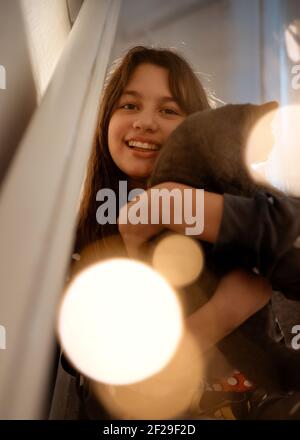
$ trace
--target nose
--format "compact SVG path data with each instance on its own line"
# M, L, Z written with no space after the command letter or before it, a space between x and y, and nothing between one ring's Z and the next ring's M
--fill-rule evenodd
M150 131L152 132L157 130L158 129L158 125L155 116L152 112L141 112L143 113L139 113L133 123L133 128L143 131L149 132Z

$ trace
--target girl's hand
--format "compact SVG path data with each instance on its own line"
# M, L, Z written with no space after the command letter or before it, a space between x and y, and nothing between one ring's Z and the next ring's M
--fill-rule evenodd
M152 210L151 204L150 189L138 196L137 196L137 200L132 201L121 208L118 223L119 231L124 243L129 256L132 258L139 258L142 246L152 238L160 233L165 228L161 225L160 216L158 215L159 222L156 224L151 224L151 208ZM137 223L135 218L138 214L141 222Z
M153 237L157 235L164 229L168 229L181 234L185 234L187 229L192 225L186 222L185 213L186 206L185 199L185 189L190 190L188 202L190 203L189 209L198 216L204 216L204 228L200 234L192 236L195 238L207 241L212 243L216 241L219 231L223 212L224 200L222 195L206 192L204 194L204 208L198 213L197 204L197 189L175 182L165 182L149 189L137 197L136 201L130 202L121 209L118 221L119 225L119 231L123 239L130 257L137 257L141 246ZM170 194L174 191L177 191L176 204L173 197L164 197L164 204L161 197L159 203L151 204L152 199L151 194L151 190L164 190ZM169 213L169 223L163 223L163 215ZM136 220L138 210L141 220L138 224ZM156 224L151 220L156 217ZM180 214L177 212L180 207Z

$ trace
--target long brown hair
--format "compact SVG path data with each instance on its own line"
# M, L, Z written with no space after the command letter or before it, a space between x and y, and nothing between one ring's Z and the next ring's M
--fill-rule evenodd
M97 126L91 154L89 159L79 214L79 218L75 248L78 253L82 248L100 238L104 238L117 232L117 225L99 225L96 220L97 205L96 200L96 193L102 188L111 188L118 197L119 180L127 180L127 176L116 166L111 157L108 147L108 128L110 119L120 97L136 67L145 62L166 68L169 72L169 85L172 95L182 109L187 115L210 107L204 88L188 63L183 57L168 49L157 49L140 46L136 46L129 50L122 60L118 62L112 71L108 74L101 101Z

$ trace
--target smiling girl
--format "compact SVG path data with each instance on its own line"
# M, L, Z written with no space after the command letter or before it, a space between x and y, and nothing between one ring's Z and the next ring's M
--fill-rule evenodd
M98 205L96 195L99 190L106 188L113 190L118 200L119 194L119 181L126 181L128 189L141 188L146 189L147 181L151 173L160 150L169 136L175 129L189 114L210 108L207 96L199 80L187 62L180 56L170 50L147 48L139 46L130 50L109 75L101 101L95 138L88 166L79 213L79 220L75 248L76 252L80 253L89 245L93 243L106 242L106 238L119 234L118 225L114 223L98 224L96 217ZM265 305L270 296L270 290L268 285L252 276L237 272L224 279L213 299L206 304L198 314L193 314L188 321L188 325L197 338L204 351L233 330L252 314ZM207 223L210 227L211 240L215 239L222 215L223 197L218 195L210 195L210 207L213 214ZM229 310L227 316L225 311L238 301L238 297L243 298L241 308L234 307ZM217 329L213 324L216 317L219 324ZM233 284L241 290L232 290Z
M168 71L163 67L148 63L144 63L138 66L133 73L119 100L110 120L108 131L108 147L113 161L129 178L130 185L136 184L145 188L147 179L151 173L154 163L163 144L167 139L172 131L184 120L185 113L170 92L168 84Z
M146 188L146 184L160 149L170 134L184 119L189 114L209 108L209 103L203 87L187 62L182 57L169 50L147 48L140 46L131 49L113 71L109 74L102 98L95 138L88 166L79 215L79 221L75 247L77 252L89 244L95 241L118 233L118 228L116 224L99 225L96 220L96 213L98 206L96 199L97 192L103 188L112 188L118 199L119 181L127 181L129 190L135 188Z

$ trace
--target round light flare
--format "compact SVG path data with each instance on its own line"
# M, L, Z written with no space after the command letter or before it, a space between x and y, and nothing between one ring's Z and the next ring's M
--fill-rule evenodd
M250 174L255 181L264 182L265 180L263 165L267 160L274 146L275 140L275 129L274 122L278 109L272 110L262 116L254 126L247 140L245 156L246 165Z
M202 355L199 346L191 333L185 331L176 352L170 361L160 372L141 382L125 386L111 386L95 382L91 385L96 396L112 415L119 419L136 419L151 420L158 419L162 420L171 419L177 417L191 417L199 412L199 403L203 390L204 364Z
M182 333L182 313L175 292L162 277L145 264L127 259L114 259L91 266L79 274L69 287L62 302L58 319L58 333L65 354L76 368L84 374L94 380L117 385L134 383L152 375L165 366L174 353Z
M185 286L195 281L203 270L204 260L203 253L199 242L189 237L182 235L170 233L166 235L159 241L154 250L152 258L152 265L158 272L168 280L170 284L177 288Z
M295 195L300 195L300 184L299 171L300 151L299 142L300 134L299 130L300 112L300 106L294 105L282 107L271 111L262 117L255 126L252 131L247 142L246 153L246 163L249 171L254 180L260 182L269 182L281 189Z

